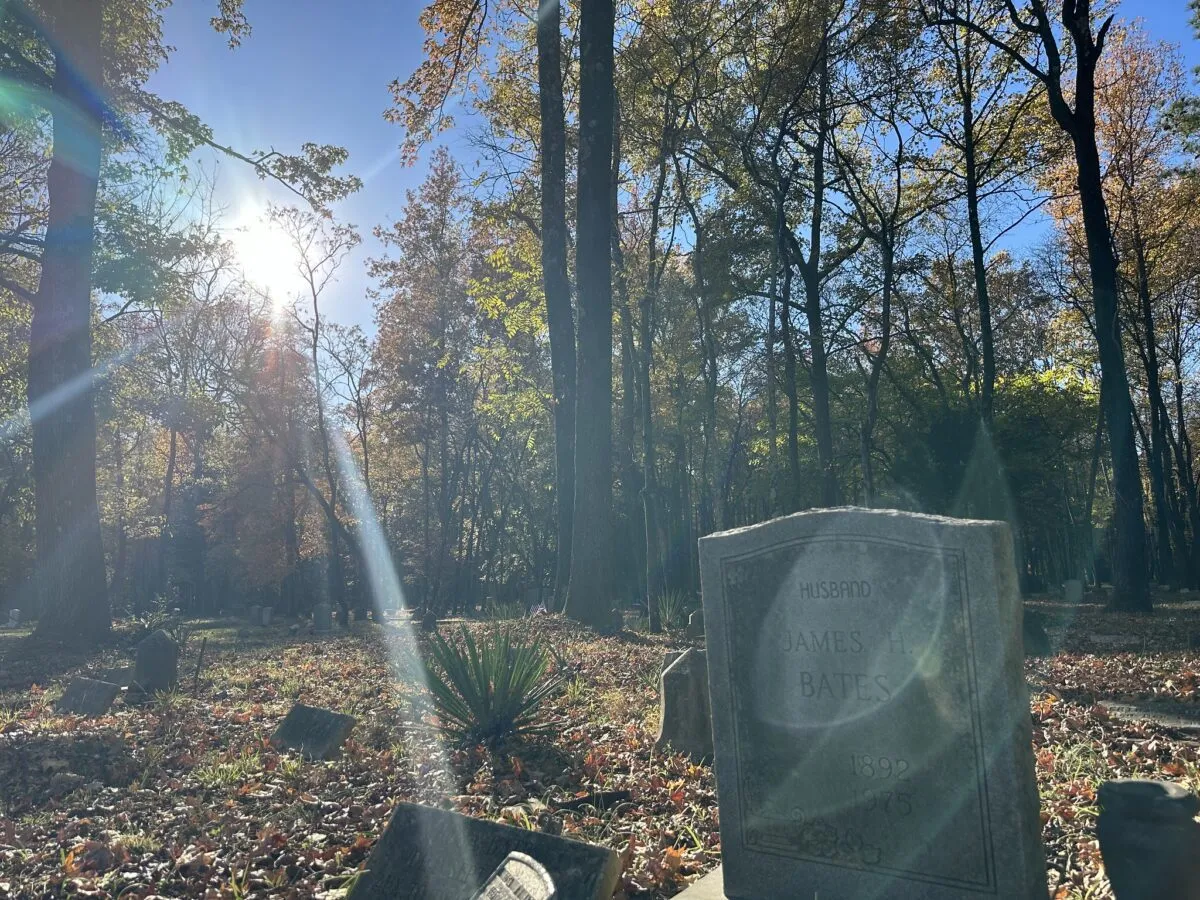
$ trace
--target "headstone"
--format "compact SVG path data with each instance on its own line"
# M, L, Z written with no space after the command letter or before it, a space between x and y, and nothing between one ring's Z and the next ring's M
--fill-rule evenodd
M740 900L794 896L797 884L822 897L922 898L948 900L972 896L1047 898L1047 884L1031 743L1031 726L1022 660L1021 607L1010 532L1004 523L961 520L882 510L836 509L804 513L699 540L726 895Z
M178 678L179 645L164 631L160 630L150 635L138 644L136 651L134 682L147 694L168 690L174 687Z
M1131 779L1106 782L1099 789L1100 812L1097 829L1105 870L1117 900L1198 900L1200 893L1200 829L1194 818L1200 811L1200 800L1180 785L1174 783Z
M273 616L273 607L263 607L261 611L261 624L264 626L268 626L271 624Z
M487 882L490 874L514 851L533 857L548 873L562 900L610 900L617 885L621 869L617 854L611 849L538 832L497 824L442 810L403 803L399 803L349 896L351 900L461 900L469 898Z
M261 611L262 607L258 605L253 605L248 608L248 619L251 624L261 624Z
M496 870L472 900L555 900L557 895L554 883L548 872L533 858L523 853L511 852Z
M671 662L660 674L660 725L655 747L661 750L669 746L674 751L688 754L696 762L711 760L713 755L712 723L710 707L707 658L704 650L689 649Z
M1044 657L1052 655L1052 649L1049 637L1046 630L1044 617L1040 613L1034 612L1025 612L1022 622L1022 639L1025 657Z
M1074 604L1082 603L1083 599L1084 586L1082 580L1078 579L1069 579L1064 582L1064 598L1066 602Z
M696 639L703 638L705 633L704 626L703 610L696 610L691 613L689 617L685 633L688 638Z
M109 709L120 691L120 685L77 676L70 682L56 705L56 709L59 713L92 716L104 715Z
M332 609L331 605L325 602L318 602L313 609L313 618L314 630L320 633L326 633L330 631L332 626Z
M18 608L11 608L9 611L9 619L7 625L10 627L14 628L19 626L21 621L21 610Z
M328 760L337 756L343 743L357 722L353 717L318 707L295 704L273 734L271 742L275 747L297 750L310 759Z

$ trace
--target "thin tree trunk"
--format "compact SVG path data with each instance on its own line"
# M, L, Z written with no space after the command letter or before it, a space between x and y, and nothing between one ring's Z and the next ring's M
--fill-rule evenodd
M556 535L555 603L560 607L565 601L570 574L575 483L576 339L567 269L566 178L566 142L561 61L560 0L540 0L538 13L537 36L541 155L541 257L549 336L554 399Z
M879 346L875 354L870 357L870 366L867 385L867 408L861 431L861 447L865 505L869 507L875 504L875 490L872 452L874 431L878 417L878 403L880 379L890 345L892 292L894 279L894 236L887 225L882 228L880 245L883 253L883 274L880 323L881 333Z
M40 284L34 300L30 332L28 385L36 511L36 604L39 615L37 637L91 645L109 634L111 621L96 489L96 418L93 404L91 326L91 271L95 237L95 207L102 150L102 77L101 35L102 3L97 0L66 0L55 5L56 17L47 30L55 54L53 134L54 151L48 174L48 210Z

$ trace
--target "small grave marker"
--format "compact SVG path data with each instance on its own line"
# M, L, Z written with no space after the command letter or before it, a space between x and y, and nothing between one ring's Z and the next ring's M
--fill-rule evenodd
M120 691L120 686L112 683L77 676L70 682L56 705L56 710L60 713L93 716L104 715L109 709Z
M354 717L317 707L295 704L270 738L273 745L282 748L297 750L310 759L328 760L337 756L341 747L356 723Z
M713 755L712 729L707 658L704 650L689 649L672 661L662 672L660 678L660 725L655 747L662 750L668 746L675 751L688 754L695 761L711 760Z
M169 690L177 684L178 674L179 645L164 631L158 630L139 643L137 647L134 674L134 681L146 694Z
M328 633L332 627L332 615L333 611L331 605L325 602L318 602L313 609L313 620L314 630L318 633Z
M620 862L612 849L472 818L442 810L400 802L350 894L350 900L461 900L472 897L513 851L531 856L547 871L561 900L610 900L619 880Z
M703 610L696 610L691 613L689 617L685 633L687 637L694 639L700 639L704 637L704 615Z
M1009 530L1003 523L958 520L881 510L836 509L808 512L699 540L719 799L725 894L738 900L795 896L799 884L806 896L946 900L974 897L1047 898L1047 886L1022 658L1022 610Z
M7 626L11 628L15 628L19 626L21 621L21 610L18 608L11 608L9 611L9 618Z

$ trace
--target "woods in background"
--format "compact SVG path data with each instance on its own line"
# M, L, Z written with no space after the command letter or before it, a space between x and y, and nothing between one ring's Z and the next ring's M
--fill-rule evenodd
M849 503L1010 520L1028 590L1080 577L1114 582L1113 606L1147 611L1151 585L1200 588L1200 489L1193 454L1200 285L1193 108L1177 50L1151 40L1138 22L1098 14L1083 0L1055 7L988 0L672 0L668 3L434 1L425 14L427 61L391 86L408 161L426 160L428 175L375 233L373 331L341 325L327 295L361 236L336 218L336 201L357 187L338 148L306 145L297 157L232 155L301 194L271 213L298 271L296 296L274 296L246 277L204 175L186 157L196 144L221 145L185 111L145 94L140 85L158 58L158 5L109 0L106 18L136 11L145 19L144 60L109 34L100 50L105 90L82 127L52 103L5 121L0 138L0 416L0 593L13 607L55 616L58 630L108 627L107 604L141 610L160 597L204 613L250 598L299 614L325 598L347 609L400 602L370 574L384 556L403 584L404 602L430 615L536 602L605 628L614 608L640 605L656 621L658 596L697 593L696 538L804 508ZM76 2L5 7L0 65L7 76L76 93L50 38ZM59 133L72 122L100 145L63 163L95 173L95 202L73 190L66 213L55 167L64 148L92 144ZM433 148L449 99L473 107L472 161ZM95 220L91 271L55 243L60 216ZM235 39L248 25L229 2L215 24ZM74 349L50 366L45 335Z

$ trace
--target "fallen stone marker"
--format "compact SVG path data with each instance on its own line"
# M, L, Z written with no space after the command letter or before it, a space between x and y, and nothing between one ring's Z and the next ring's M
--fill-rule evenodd
M273 745L280 748L297 750L310 759L328 760L338 756L341 746L357 722L353 717L321 708L295 704L270 738Z
M1159 726L1183 733L1193 738L1200 736L1200 709L1195 704L1170 701L1116 701L1102 700L1098 702L1115 718L1126 721L1147 721Z
M461 900L472 897L513 851L534 857L550 876L561 900L610 900L619 880L620 864L617 854L611 849L528 830L475 819L452 812L400 802L349 895L350 900Z
M554 883L549 874L535 859L523 853L512 852L496 870L472 900L555 900L557 894Z
M56 711L60 713L90 716L99 716L105 714L109 709L120 691L120 686L112 683L77 676L70 682L56 705Z

